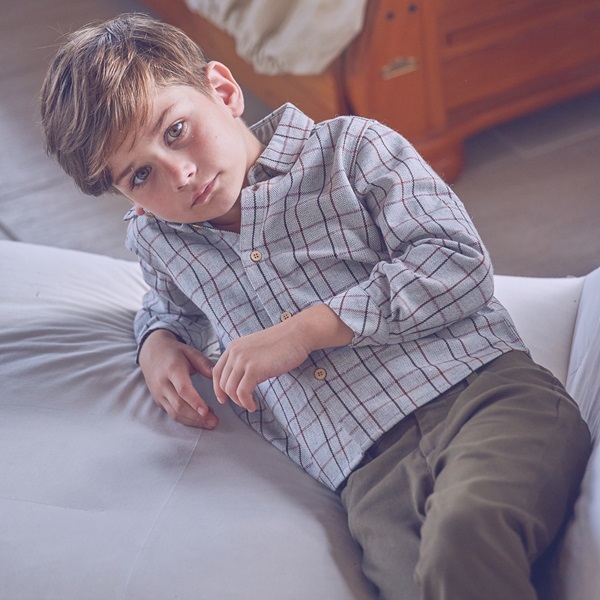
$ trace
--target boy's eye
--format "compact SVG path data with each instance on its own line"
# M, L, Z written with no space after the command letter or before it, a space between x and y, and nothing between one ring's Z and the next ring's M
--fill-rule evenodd
M182 134L183 130L183 122L180 121L176 123L169 127L165 133L165 139L168 144L173 142Z
M148 167L143 167L134 172L132 179L132 187L138 186L144 183L145 180L149 177L151 169Z

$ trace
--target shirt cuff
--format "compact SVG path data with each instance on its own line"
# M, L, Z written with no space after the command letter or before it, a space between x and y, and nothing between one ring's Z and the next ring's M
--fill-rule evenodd
M382 312L366 291L359 287L354 287L323 302L332 309L345 324L353 331L354 335L350 346L354 347L368 345L381 345L390 343L390 332L388 324Z

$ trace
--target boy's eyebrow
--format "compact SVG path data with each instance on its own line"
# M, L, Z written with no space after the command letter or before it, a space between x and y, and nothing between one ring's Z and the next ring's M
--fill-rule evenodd
M161 112L160 116L151 131L150 134L151 137L155 137L163 128L167 116L171 110L175 106L175 102L167 107ZM117 186L126 175L133 170L133 165L129 164L115 179L113 185Z
M175 106L175 102L164 109L161 114L156 124L150 133L152 137L156 136L162 130L164 126L163 124L168 114L173 108Z

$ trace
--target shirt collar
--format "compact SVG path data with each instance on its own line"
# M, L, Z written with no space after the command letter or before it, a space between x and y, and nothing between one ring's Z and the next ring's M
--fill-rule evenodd
M252 185L265 179L265 172L271 175L288 173L296 162L306 141L314 129L314 121L290 103L286 103L250 128L254 135L265 145L265 149L255 164L250 169L248 173L248 181Z

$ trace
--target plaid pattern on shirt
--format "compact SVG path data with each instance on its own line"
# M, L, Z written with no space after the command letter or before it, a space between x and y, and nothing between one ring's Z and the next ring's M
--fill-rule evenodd
M134 325L139 343L154 328L168 328L187 343L211 353L216 339L223 348L232 339L266 328L307 307L326 302L355 333L351 346L314 352L304 364L290 372L262 383L254 393L260 409L252 413L233 407L258 432L326 486L335 490L356 466L372 443L410 412L433 399L478 368L511 349L526 350L505 310L493 296L493 277L489 257L463 205L402 136L379 123L356 117L341 117L318 124L288 103L251 128L267 147L248 175L249 185L241 191L241 234L218 230L207 224L177 224L131 214L127 245L137 254L150 289Z

